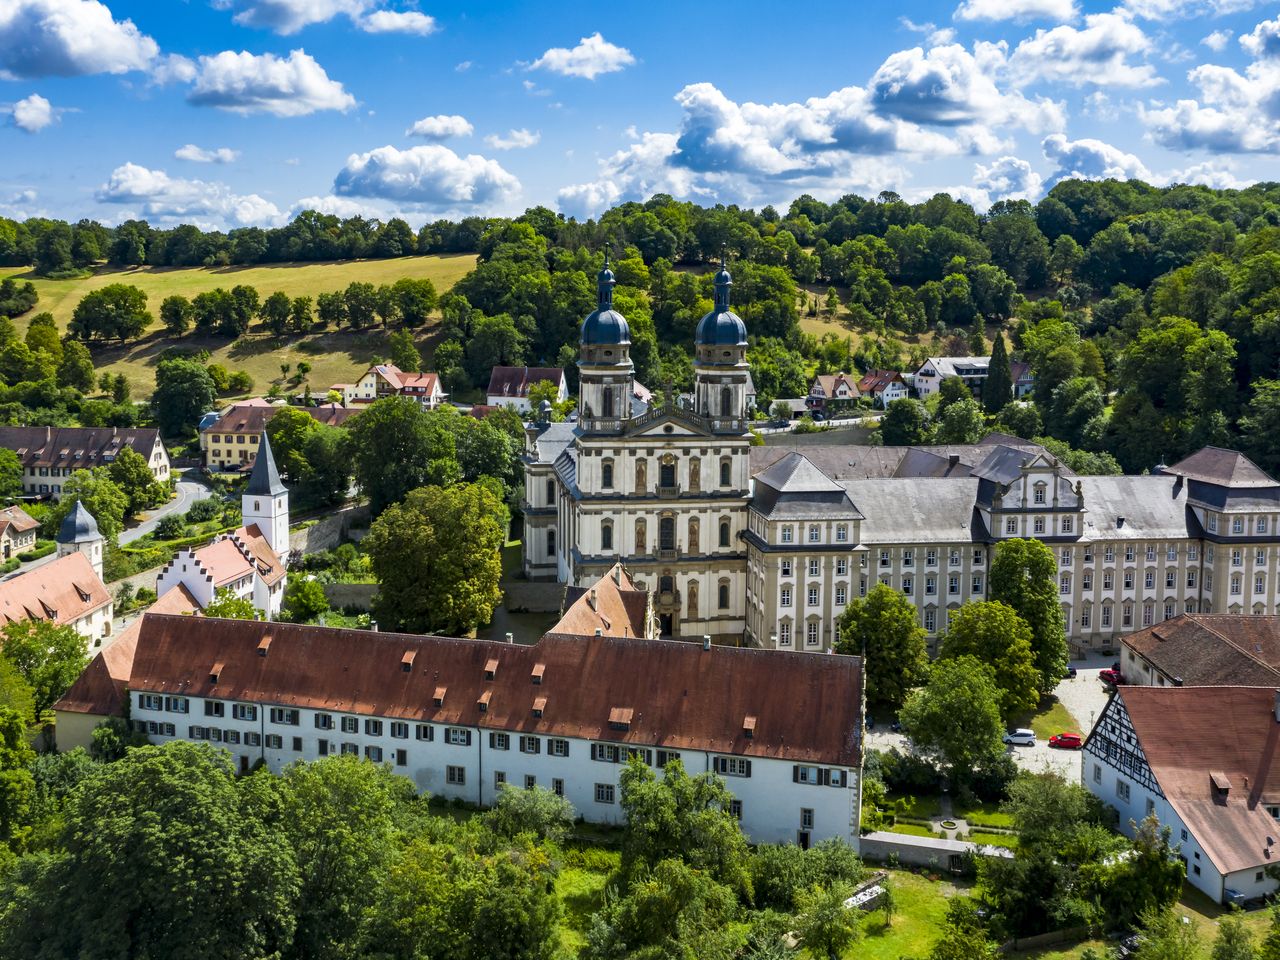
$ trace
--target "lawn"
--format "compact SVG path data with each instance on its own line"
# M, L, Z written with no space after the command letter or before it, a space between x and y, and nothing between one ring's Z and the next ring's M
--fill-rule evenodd
M946 914L948 900L964 889L949 881L931 881L924 877L906 871L894 870L890 872L896 905L895 914L890 928L885 926L883 912L871 911L863 923L863 935L859 942L846 953L847 957L862 960L896 960L903 957L923 957L927 955L940 930Z
M1053 735L1065 731L1082 731L1079 722L1055 696L1051 695L1042 699L1039 707L1033 715L1020 717L1010 726L1017 727L1030 727L1041 741Z
M941 814L940 808L939 797L935 795L909 796L889 795L888 800L893 804L901 803L901 807L897 809L901 816L926 820Z
M60 328L65 328L78 301L89 292L116 281L137 286L149 295L148 307L155 316L164 297L177 293L189 298L207 290L244 284L256 287L262 300L277 290L295 296L342 289L354 281L383 284L405 277L430 278L442 294L475 265L472 254L331 262L212 268L100 268L87 278L51 280L34 277L29 270L0 269L0 279L9 276L32 280L41 299L34 310L15 321L21 331L36 312L52 312ZM154 367L158 354L171 345L208 349L213 360L233 369L244 369L255 379L255 393L264 393L275 380L281 379L280 364L305 361L313 367L307 382L315 393L323 393L331 383L352 381L374 359L385 355L386 334L377 329L358 332L337 331L283 339L259 332L256 324L248 337L232 342L220 337L167 337L157 319L146 336L125 346L93 347L95 365L99 372L124 373L133 386L135 397L149 394L154 384ZM419 331L420 344L429 348L433 325Z
M559 927L560 942L563 953L569 956L576 956L586 944L585 938L590 922L591 916L601 908L607 876L605 873L588 870L580 867L564 867L555 879L555 891L564 908Z
M957 803L954 807L954 816L965 819L970 824L981 826L1011 828L1013 824L1012 817L1000 809L1000 802L975 802L967 806Z
M934 837L939 836L928 827L919 824L909 823L899 820L887 828L891 832L908 835L924 837Z

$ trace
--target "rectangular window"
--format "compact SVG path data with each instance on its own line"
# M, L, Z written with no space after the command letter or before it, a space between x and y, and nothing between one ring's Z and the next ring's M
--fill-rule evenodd
M1255 594L1263 594L1265 591L1265 574L1255 574L1254 589Z
M1232 534L1239 534L1243 533L1243 519L1238 517L1232 519Z
M1165 583L1168 590L1176 587L1176 570L1170 569L1166 571Z
M1100 765L1095 763L1093 766L1093 779L1095 783L1102 783L1102 770Z
M244 735L244 741L247 746L261 746L261 735L256 732L246 732Z
M982 565L985 561L985 552L983 548L975 548L973 552L973 563L976 565Z
M902 579L902 593L909 595L914 592L914 578L910 576L904 576Z
M1092 572L1087 571L1082 574L1082 589L1086 591L1092 590L1092 585L1093 581L1092 576Z
M1146 559L1148 563L1155 562L1156 556L1156 550L1154 545L1147 545L1146 550Z
M1135 559L1135 548L1131 545L1127 545L1125 551L1125 562L1132 563Z
M448 765L446 768L446 780L449 785L465 785L466 779L466 770L463 766Z
M325 730L333 730L333 718L330 714L322 713L315 713L313 722L316 729Z
M1059 562L1060 566L1070 566L1072 562L1071 550L1068 548L1062 548L1060 551Z
M781 588L780 606L785 607L791 607L791 589L788 585Z
M367 745L365 748L365 756L373 762L380 763L383 758L383 752L382 748L377 746Z
M741 822L743 815L743 808L742 801L736 799L730 800L729 811L732 816Z
M495 791L500 790L502 786L506 783L506 775L504 771L494 771L494 787Z
M138 701L139 709L161 711L164 707L164 699L161 695L147 694L141 694Z
M400 748L394 751L395 755L395 766L407 766L407 750Z
M930 576L925 579L925 596L931 596L936 595L936 588L937 582L935 577Z
M781 543L789 543L793 542L793 528L790 526L783 526L781 529Z
M298 726L299 722L299 711L296 709L278 708L271 708L270 713L270 719L273 724Z
M1125 604L1122 611L1122 627L1131 627L1133 620L1133 604Z
M510 746L510 738L508 733L492 732L489 734L490 746L491 749L505 751L509 750ZM448 742L454 742L447 737Z
M376 719L369 719L367 718L364 724L366 736L382 736L383 732L383 721Z
M926 566L937 566L937 552L936 548L928 548L926 552Z
M1059 591L1062 595L1070 594L1071 590L1071 578L1069 574L1064 574L1060 576Z
M526 735L520 737L519 744L520 752L527 754L539 754L541 747L541 741L538 736Z
M452 745L457 745L470 746L471 742L471 731L466 729L450 727L452 728L446 728L445 742Z
M204 703L204 715L211 717L223 717L225 707L223 702L207 700Z
M879 565L882 568L890 566L890 550L880 550Z
M1006 534L1017 534L1017 521L1015 517L1006 518L1005 529Z
M1134 585L1134 577L1132 571L1126 571L1124 574L1123 584L1125 590L1132 590Z
M1147 570L1144 575L1144 589L1150 590L1154 588L1154 572Z
M570 754L570 749L569 740L557 738L548 739L547 751L550 756L559 757L568 757Z
M819 767L798 765L793 768L793 781L806 784L819 784L821 780L821 771Z
M842 557L837 559L836 564L836 572L837 576L846 576L848 572L848 562L847 558Z
M390 737L398 739L408 739L408 724L400 721L393 721L390 725Z
M343 742L341 745L341 753L343 754L357 756L359 755L359 745L353 742Z
M533 790L537 784L536 776L526 774L524 778L524 786L526 790Z
M715 761L715 772L723 776L727 776L747 778L751 776L751 761L741 757L717 757Z
M1153 604L1148 603L1143 606L1143 627L1151 626L1154 620L1154 615Z
M1131 792L1130 785L1125 781L1117 779L1116 788L1116 794L1119 799L1126 803L1130 801Z
M847 542L848 538L848 527L844 524L838 524L836 527L836 536L835 538L837 542Z
M1264 548L1259 548L1255 550L1255 558L1254 562L1255 566L1261 566L1266 564L1266 552Z
M784 577L790 577L792 574L792 561L789 559L783 559L780 563L780 575Z
M844 606L847 602L847 589L844 585L836 587L835 592L835 604L838 606Z
M1261 516L1256 519L1255 531L1259 534L1266 534L1268 526L1267 518Z
M903 551L902 560L903 566L912 566L914 561L914 551L911 549L904 549Z
M265 744L266 748L276 750L282 749L283 741L281 736L277 734L268 734L265 739Z
M1109 628L1112 623L1112 608L1108 605L1103 605L1101 612L1101 623L1104 628Z
M1061 519L1061 529L1063 533L1073 533L1073 518L1068 516Z
M207 740L207 729L202 726L193 726L195 725L189 727L189 738L193 740Z
M185 714L189 712L189 700L185 697L165 697L165 709L169 712L180 713Z
M556 796L563 797L564 795L564 780L560 778L553 778L552 783L552 791Z
M1091 625L1091 608L1089 604L1085 604L1082 608L1080 618L1080 623L1083 628L1089 628Z
M951 595L959 595L959 577L955 575L949 576L948 587L948 593Z
M1036 534L1043 534L1045 530L1045 522L1043 517L1035 517L1033 521L1033 532Z
M927 633L934 633L936 629L936 611L928 608L924 613L924 627Z
M1231 565L1237 567L1242 565L1242 551L1239 549L1233 549L1231 553Z
M595 786L595 803L612 804L615 802L615 786L612 784L596 783Z
M345 716L341 718L341 731L344 733L358 733L359 727L359 720L355 717Z
M819 641L819 624L815 621L810 621L806 627L806 643L810 646L815 646Z
M792 641L791 630L791 623L780 623L778 633L780 646L790 646Z
M1103 574L1103 589L1108 591L1113 589L1114 582L1114 578L1111 571L1105 571Z
M434 740L434 730L429 724L416 724L415 729L415 740L429 742Z
M318 756L325 757L329 755L331 750L330 741L324 738L319 738L317 741Z
M801 827L805 830L813 830L815 819L814 814L814 810L810 808L802 808L801 813Z
M1194 545L1188 547L1187 556L1188 562L1196 562L1198 559L1198 547Z
M820 575L820 564L818 558L810 558L808 562L808 575L812 577Z
M810 525L808 529L808 540L812 543L820 542L820 531L818 526L814 525Z

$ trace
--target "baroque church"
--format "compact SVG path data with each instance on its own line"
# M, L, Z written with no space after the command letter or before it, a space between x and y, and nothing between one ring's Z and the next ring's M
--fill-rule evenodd
M1280 614L1280 484L1236 451L1210 447L1142 476L1078 476L1038 444L994 433L977 444L898 447L803 443L752 447L747 329L730 308L731 275L723 264L715 277L715 305L695 329L694 393L686 400L637 405L628 321L612 307L614 277L607 264L598 276L598 306L581 325L578 420L554 424L545 410L526 429L524 571L529 578L587 586L622 561L635 586L651 592L661 635L820 653L835 644L837 620L849 602L879 583L901 591L913 604L932 647L962 604L987 598L989 566L1002 539L1036 538L1050 547L1069 643L1076 650L1115 650L1123 635L1184 613Z

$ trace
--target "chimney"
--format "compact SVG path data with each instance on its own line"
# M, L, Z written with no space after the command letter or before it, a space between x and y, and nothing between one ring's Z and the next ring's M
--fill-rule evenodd
M505 635L505 642L508 644L514 644L514 638L513 633L507 632Z
M597 609L597 592L595 587L591 587L588 598L589 605L593 611Z
M613 569L613 577L615 584L620 585L621 570L619 565L615 565Z
M602 637L603 633L601 628L597 627L594 632L594 636L598 637Z
M954 467L958 465L960 458L958 454L950 454L948 458L950 466Z
M703 635L702 643L704 651L709 651L711 648L711 635Z

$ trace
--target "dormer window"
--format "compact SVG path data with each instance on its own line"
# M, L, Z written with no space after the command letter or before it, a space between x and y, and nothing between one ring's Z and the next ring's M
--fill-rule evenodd
M532 709L533 715L538 718L541 718L544 714L547 698L545 697L538 697L534 699Z
M634 713L633 708L623 707L615 707L610 710L609 719L609 727L616 730L628 730L630 726Z
M486 712L492 696L492 691L486 689L479 697L477 701L478 710L482 713Z
M532 668L531 675L531 680L534 685L541 685L545 671L545 664L538 663Z
M435 689L433 697L433 702L436 707L442 707L448 687L440 686Z
M1038 483L1034 485L1033 499L1035 504L1044 504L1046 501L1046 485L1043 483Z
M496 679L496 672L498 668L498 660L495 658L490 658L485 665L485 679L490 681Z

